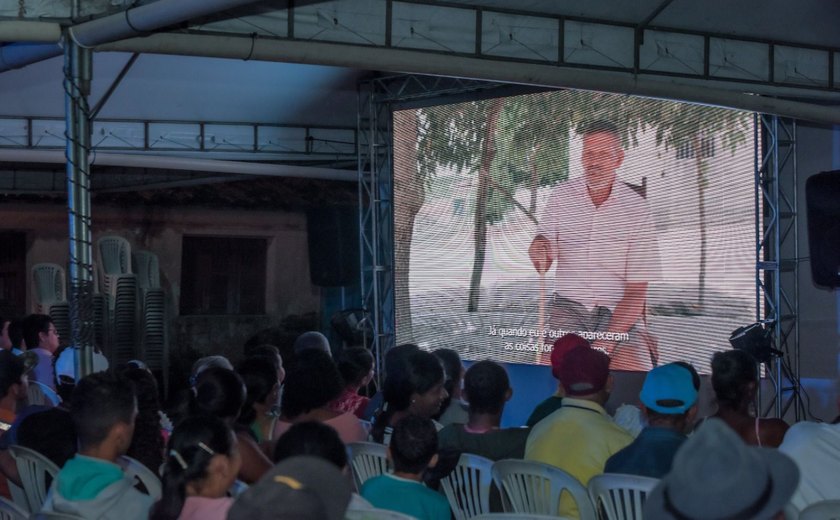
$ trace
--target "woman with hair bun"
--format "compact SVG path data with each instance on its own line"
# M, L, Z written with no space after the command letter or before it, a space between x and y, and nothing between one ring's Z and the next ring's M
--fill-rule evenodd
M241 463L236 437L224 421L214 416L198 415L186 418L178 424L170 438L165 460L162 483L163 489L162 497L151 510L150 520L224 520L234 500L225 495L236 479Z

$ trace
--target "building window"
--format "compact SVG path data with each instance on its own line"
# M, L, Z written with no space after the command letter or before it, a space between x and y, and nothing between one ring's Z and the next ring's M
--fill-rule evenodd
M265 314L266 251L267 243L265 239L185 236L183 240L181 282L180 315L232 315Z
M700 140L701 158L705 159L714 157L716 152L715 147L715 142L714 137L702 137ZM676 148L676 159L694 159L696 156L693 144L690 142L684 142Z

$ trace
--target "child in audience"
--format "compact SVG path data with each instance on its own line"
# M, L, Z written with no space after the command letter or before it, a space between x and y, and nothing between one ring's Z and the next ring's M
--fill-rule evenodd
M212 415L221 419L236 432L240 452L242 459L239 475L239 479L248 484L255 482L271 468L271 462L254 440L250 431L235 428L236 420L245 401L246 389L240 376L231 370L219 367L212 367L201 372L197 378L194 388L195 394L190 406L191 415L204 414Z
M241 463L235 435L222 420L216 417L196 415L183 420L175 429L170 439L164 469L162 499L154 505L150 518L154 520L224 520L234 500L225 494L236 479Z
M126 452L132 441L137 404L132 383L126 379L110 373L95 373L80 380L74 390L71 402L71 414L77 431L79 451L57 474L41 511L48 513L60 513L104 520L147 520L153 500L135 489L133 481L125 476L117 462Z
M394 467L394 473L381 475L367 480L362 487L361 495L375 507L396 511L424 520L446 520L450 518L451 512L446 497L428 488L422 483L424 472L437 463L437 433L433 422L429 419L413 416L409 416L402 419L395 425L388 451L388 455Z
M417 351L408 354L399 368L388 373L383 386L384 407L376 417L371 432L371 437L374 442L389 444L393 426L401 419L409 415L415 415L430 419L436 416L448 395L445 389L445 379L443 367L438 358L426 351ZM433 423L439 429L441 425Z

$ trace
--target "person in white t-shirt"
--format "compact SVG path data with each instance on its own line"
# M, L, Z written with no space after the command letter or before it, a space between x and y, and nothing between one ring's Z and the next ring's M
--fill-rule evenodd
M593 347L602 349L612 356L612 369L648 370L657 359L656 342L644 325L648 284L659 279L661 268L654 223L645 200L623 182L617 182L617 172L624 158L619 131L611 122L596 121L583 127L582 176L562 183L553 190L549 203L541 212L536 236L529 248L529 257L537 272L543 275L554 265L555 275L549 310L548 325L553 329L580 334L592 333Z
M786 433L783 441L778 450L792 458L799 468L801 477L798 486L791 499L790 503L798 512L811 504L825 500L840 500L840 487L836 481L840 473L840 424L832 424L808 422L801 422L792 426Z

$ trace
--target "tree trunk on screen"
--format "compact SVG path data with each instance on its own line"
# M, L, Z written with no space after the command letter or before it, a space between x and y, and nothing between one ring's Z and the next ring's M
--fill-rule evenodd
M490 185L490 170L496 151L495 142L496 130L499 117L504 102L503 98L491 101L487 113L487 120L481 153L476 194L476 202L474 220L474 261L470 285L467 311L472 312L478 312L481 281L486 254L487 234L487 202Z
M396 331L401 342L413 341L409 280L411 247L416 216L425 202L425 184L419 173L417 158L418 135L417 120L417 111L394 111L394 209L399 208L401 218L394 218L394 235L395 261L394 266L395 288L395 311Z
M698 282L698 312L702 312L704 307L705 300L706 278L707 252L708 241L707 234L706 207L705 194L708 182L706 177L705 164L703 158L702 141L699 134L694 134L691 141L695 156L695 160L697 175L698 203L698 216L700 240L700 252Z

